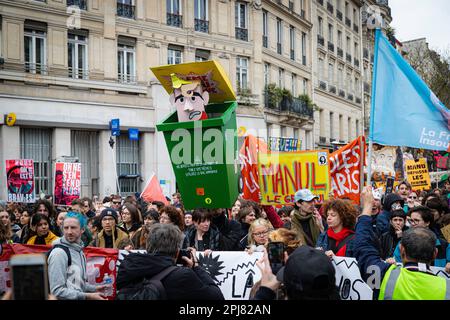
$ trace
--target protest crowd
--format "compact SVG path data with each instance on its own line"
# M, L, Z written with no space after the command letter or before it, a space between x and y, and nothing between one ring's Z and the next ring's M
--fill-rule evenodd
M57 245L48 257L49 287L56 299L104 299L105 285L100 284L96 287L86 282L86 260L81 250L86 246L132 251L119 265L117 275L117 299L224 299L223 295L207 270L203 269L194 252L236 251L263 252L263 258L256 263L261 272L261 279L252 288L251 299L339 299L331 260L335 256L356 258L363 279L368 280L370 267L377 266L381 273L380 286L374 290L374 299L449 299L449 281L429 273L430 266L441 267L450 272L450 243L441 230L450 224L450 177L438 188L420 192L413 191L407 181L401 182L392 193L384 195L366 186L361 193L361 205L356 205L346 199L330 198L322 203L309 189L301 189L295 193L293 205L277 208L238 198L232 208L214 209L197 208L191 211L185 211L180 193L175 193L168 204L158 201L145 202L138 194L124 198L117 195L105 196L102 201L93 201L89 198L76 199L68 206L54 206L51 197L40 199L32 205L1 201L0 206L0 244ZM267 251L270 242L283 242L285 266L279 270L272 270ZM78 285L71 284L68 260L80 268ZM155 281L164 288L149 285ZM65 252L60 246L69 247L69 253Z

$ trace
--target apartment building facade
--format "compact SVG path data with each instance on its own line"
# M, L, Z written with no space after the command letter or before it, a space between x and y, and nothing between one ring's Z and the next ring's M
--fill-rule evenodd
M18 119L13 127L0 122L0 162L10 159L30 158L35 161L36 193L52 194L54 166L56 161L78 161L82 163L82 196L106 196L120 189L122 196L139 192L154 171L157 175L167 196L175 190L176 184L162 135L155 131L155 125L173 110L168 101L168 96L149 69L154 66L212 59L220 61L238 94L237 126L246 131L255 130L258 135L266 139L270 136L298 137L304 141L302 149L314 147L312 108L297 96L306 95L312 98L312 86L311 1L301 1L167 0L82 0L12 1L0 0L0 54L3 59L0 65L0 109L2 114L15 113ZM266 87L272 83L291 92L292 97L279 101L269 100ZM121 136L111 136L110 123L112 119L120 119ZM0 198L5 199L6 181L0 180ZM129 133L129 129L139 129L138 140ZM0 166L0 176L5 176L4 166Z

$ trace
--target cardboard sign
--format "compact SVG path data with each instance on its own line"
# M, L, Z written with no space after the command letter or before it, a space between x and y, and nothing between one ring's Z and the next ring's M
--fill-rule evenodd
M422 158L418 160L406 160L406 172L408 181L411 185L413 190L426 190L431 189L431 182L427 162L425 158Z
M333 256L332 261L334 267L336 271L336 286L338 287L340 295L342 300L372 300L373 296L373 290L362 280L359 268L356 259L354 258L341 257Z
M361 168L363 168L363 162L365 158L365 139L363 135L345 146L334 152L329 156L330 164L331 186L333 193L336 198L350 198L354 204L359 204L360 200L361 184Z
M6 160L6 170L7 192L7 202L31 203L35 203L34 176L34 165L33 160L29 159L21 159L17 160Z
M294 202L294 193L300 189L307 189L311 190L313 194L317 195L321 201L328 199L330 180L330 175L328 162L329 156L328 151L324 150L318 150L314 151L307 151L283 153L282 152L264 153L259 153L258 167L259 177L259 183L262 198L261 203L265 205L289 204Z
M55 173L54 194L54 198L55 204L60 205L70 205L73 200L80 198L81 190L81 163L56 163L55 166L56 170Z

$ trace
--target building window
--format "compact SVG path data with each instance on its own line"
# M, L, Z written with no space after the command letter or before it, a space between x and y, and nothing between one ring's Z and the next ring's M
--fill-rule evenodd
M357 96L359 96L360 90L360 81L358 77L355 77L355 89L354 91Z
M328 34L329 42L333 43L334 41L333 42L334 38L333 35L334 31L333 26L334 25L330 24L328 26Z
M67 0L67 5L68 7L73 6L75 6L83 10L87 10L87 0Z
M263 11L263 46L266 48L268 48L268 12L264 10Z
M267 87L269 85L270 81L270 64L266 63L264 63L264 86Z
M182 13L180 4L180 0L166 0L166 20L167 25L181 28L182 26Z
M169 46L168 49L168 64L181 64L183 61L183 57L182 52L183 54L183 48L178 46Z
M307 57L306 52L306 33L302 32L302 64L305 65L307 64L306 55Z
M351 41L350 37L347 37L346 49L348 54L351 54Z
M319 81L323 81L324 77L324 62L323 58L319 58L318 61L318 69Z
M343 115L339 115L339 139L340 141L344 141L345 137L344 135L345 129L344 131L345 123Z
M343 48L342 37L342 31L338 30L338 47L342 49Z
M116 137L116 155L117 173L119 180L120 192L124 195L130 195L135 193L139 191L139 179L138 181L139 173L139 145L138 141L129 139L127 134L123 134Z
M236 71L237 87L239 92L242 89L247 89L248 87L248 58L246 57L242 57L238 56L236 66L237 64Z
M206 61L210 59L210 51L198 49L196 49L195 56L195 61L198 62Z
M279 88L283 88L283 89L285 88L284 73L284 69L280 68L279 67L278 74L278 86Z
M343 70L342 68L338 68L338 84L340 89L343 89Z
M308 81L307 79L303 79L303 94L307 94L308 92Z
M282 23L281 19L277 18L277 52L278 54L282 54L282 40L283 36L282 27Z
M68 57L69 77L80 79L88 79L88 57L87 44L88 46L87 37L87 32L74 33L70 32L68 34Z
M294 74L292 74L291 77L291 92L294 97L298 96L297 95L297 76Z
M352 133L351 126L351 118L348 118L347 124L348 128L347 142L348 141L349 143L352 139L351 131Z
M71 130L71 155L78 158L78 159L81 164L81 184L82 192L89 196L95 195L99 193L99 188L98 184L99 180L99 155L97 151L99 148L99 141L98 132L91 131Z
M47 28L46 24L41 23L37 22L26 21L24 31L25 64L25 71L30 73L45 74L47 70L46 55L46 38L47 34L46 30Z
M208 33L209 31L208 10L208 0L195 0L195 31L203 32Z
M334 139L334 113L332 112L330 112L330 123L329 121L330 127L330 141L331 143Z
M334 65L330 63L328 69L328 79L330 85L334 84Z
M295 28L292 26L290 26L290 56L291 60L295 60Z
M135 67L136 66L135 59L135 39L126 37L119 37L118 42L118 76L119 82L126 83L132 83L136 82L136 78Z
M41 192L47 195L53 194L52 185L52 181L53 173L51 165L52 161L51 154L51 130L47 129L21 128L20 131L20 155L21 159L32 159L34 164L35 188L35 193L38 197Z
M242 2L236 2L235 5L235 37L240 40L247 41L248 41L247 17L247 4Z
M360 133L359 120L356 120L356 136L359 137Z
M319 16L318 19L318 31L320 36L323 36L323 18Z
M117 14L119 17L123 17L131 19L135 19L135 0L117 0Z

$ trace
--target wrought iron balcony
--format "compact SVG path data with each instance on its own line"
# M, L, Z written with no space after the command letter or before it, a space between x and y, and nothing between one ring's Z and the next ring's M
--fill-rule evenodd
M89 70L78 68L79 69L70 67L68 69L68 75L70 78L77 79L88 79L89 72L87 71Z
M346 61L350 63L352 63L352 56L350 54L346 53Z
M236 39L242 40L244 41L248 41L248 29L244 28L235 27L235 35Z
M119 73L118 76L118 82L121 83L135 84L136 82L136 76L134 75L129 74L125 73Z
M326 82L322 81L319 81L319 88L325 90L326 90L327 86Z
M87 10L87 0L67 0L67 6L76 6L83 10Z
M278 54L282 54L282 47L281 43L277 43L277 52Z
M327 2L327 10L332 14L334 13L334 9L333 5L329 2Z
M359 68L360 64L359 59L356 59L355 57L354 61L354 65Z
M330 42L328 42L328 50L334 53L334 44Z
M342 21L343 21L343 15L341 11L337 9L336 11L336 15L339 20Z
M359 31L359 27L355 24L353 24L353 29L357 34Z
M181 28L182 26L182 15L177 14L167 13L167 25L170 26L177 27Z
M118 16L127 18L131 19L135 19L135 6L127 4L119 3L117 3L117 14Z
M339 92L339 96L343 98L345 98L345 91L340 89Z
M273 95L267 91L264 91L264 95L265 107L269 109L278 111L279 112L288 112L293 113L299 116L308 118L313 119L314 112L313 108L309 107L306 102L298 98L284 96L278 103L274 102Z
M337 53L338 57L344 58L343 57L343 49L342 49L338 47L337 49Z
M333 85L329 85L329 92L335 94L336 94L337 90L336 92L336 87Z
M263 47L268 48L268 37L263 35L262 37Z
M350 19L346 17L345 20L345 24L349 27L351 28L352 24L351 25L351 20Z
M209 33L209 21L205 20L197 19L195 19L195 31L203 32L205 33Z
M324 45L324 38L320 35L318 35L318 44L323 47Z
M37 63L25 62L24 66L25 68L25 72L29 73L46 75L47 73L48 68L47 65L39 63Z

